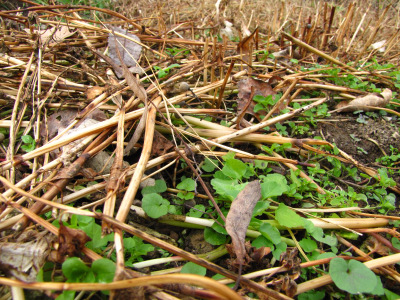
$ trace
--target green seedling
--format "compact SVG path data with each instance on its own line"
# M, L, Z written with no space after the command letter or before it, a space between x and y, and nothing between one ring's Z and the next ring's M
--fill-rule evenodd
M115 263L108 259L103 258L97 260L93 262L91 266L86 265L80 258L75 257L71 257L66 259L62 265L62 271L68 283L107 283L112 282L115 274ZM61 295L56 298L58 300L74 299L76 291L64 291ZM107 295L110 293L107 291L102 292Z
M194 194L193 191L195 191L196 187L196 183L193 179L189 178L187 178L177 185L177 189L182 190L184 190L179 192L178 191L177 197L183 200L189 200L194 198Z
M167 187L165 181L161 180L156 180L155 185L153 186L148 186L143 189L142 192L143 197L142 202L142 207L148 216L155 219L165 215L168 213L176 213L175 207L166 199L163 198L160 194L166 191Z
M170 56L173 57L180 56L178 55L186 56L190 54L190 51L186 49L176 48L178 47L174 47L172 48L166 48L165 52Z
M20 137L22 138L21 139L24 144L24 145L20 146L22 147L20 148L26 152L30 152L33 151L36 147L36 143L34 139L29 135L24 135Z
M161 79L169 75L171 69L180 67L180 65L178 64L173 64L165 68L157 67L159 66L154 66L154 68L157 72L158 74L158 78Z

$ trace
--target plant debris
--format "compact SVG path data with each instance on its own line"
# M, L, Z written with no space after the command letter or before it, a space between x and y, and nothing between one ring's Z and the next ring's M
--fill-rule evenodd
M400 298L399 181L400 91L398 3L363 6L354 2L271 1L267 6L261 1L171 1L167 3L143 1L101 1L91 7L87 1L64 4L24 1L0 3L0 285L0 297L5 298L19 289L34 289L54 298L89 298L109 289L111 298L121 297L139 299L200 298L239 299L243 297L264 299L349 298L348 294L358 293L365 297ZM364 275L361 285L351 271ZM236 281L235 290L225 285Z

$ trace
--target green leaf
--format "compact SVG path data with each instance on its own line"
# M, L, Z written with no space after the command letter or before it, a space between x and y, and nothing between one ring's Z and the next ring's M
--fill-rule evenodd
M278 244L281 242L281 238L279 230L275 227L268 223L264 223L260 226L259 230L262 235L268 239L274 244Z
M270 205L270 202L268 201L258 201L253 211L253 216L257 216L262 214Z
M75 293L77 292L70 290L72 291L68 291L66 290L62 292L56 299L57 300L74 300L75 298Z
M261 95L255 95L253 98L254 101L257 102L264 102L266 99L267 98Z
M168 72L165 70L160 70L158 73L158 77L159 79L163 78L168 75Z
M80 215L76 215L77 219L77 222L81 227L89 224L93 222L95 222L93 217L86 216Z
M264 178L261 184L262 199L265 199L270 197L279 196L288 191L289 189L286 178L283 175L279 174L270 174L265 177Z
M113 234L110 234L106 236L102 237L102 231L101 226L97 224L94 221L82 227L79 223L79 228L83 230L92 240L87 243L86 244L87 247L93 250L99 250L107 245L109 241L113 240Z
M395 248L400 250L400 242L398 238L393 237L391 240L393 247L395 247Z
M207 158L209 157L206 157L202 166L201 169L206 172L213 172L218 165L218 160Z
M369 293L373 291L376 287L377 283L376 275L368 268L364 264L360 262L355 260L351 260L347 261L341 258L335 258L330 261L329 273L333 281L337 287L343 290L352 294L365 293Z
M167 200L163 198L159 195L154 193L150 194L146 194L143 196L142 203L142 207L143 209L149 217L154 218L158 218L168 213L168 208L170 204Z
M334 236L324 235L323 229L315 226L310 220L304 219L303 220L305 229L316 241L324 243L332 247L337 245L337 240L336 236Z
M212 245L221 245L225 243L226 241L226 236L222 234L217 232L213 229L209 227L206 227L204 230L204 240Z
M227 159L222 169L223 174L229 177L229 178L241 180L245 174L247 169L247 165L241 161L236 159Z
M338 256L335 253L331 252L326 252L321 254L320 254L315 258L318 259L323 259L335 257Z
M125 249L130 253L130 257L127 262L127 266L135 261L140 261L142 255L147 255L149 252L154 250L154 246L153 245L144 243L143 240L137 237L132 237L128 238L124 238L123 240Z
M255 160L254 161L254 167L261 170L264 170L268 168L268 161L263 160L259 160L257 159ZM265 173L267 173L266 171Z
M299 295L298 295L297 299L300 300L321 300L325 298L325 291L317 291L313 290L306 292Z
M258 248L256 249L263 247L270 247L273 251L275 248L272 242L268 239L261 235L254 239L251 243L253 247Z
M115 263L110 260L105 258L101 258L93 262L91 267L96 279L96 282L103 283L107 283L112 282L115 274L115 270L116 268Z
M192 179L191 178L187 178L182 181L182 182L177 185L177 189L188 191L194 191L196 186L196 182Z
M229 235L228 234L226 230L225 227L222 226L216 222L214 222L211 227L213 229L218 233L225 235ZM223 224L223 222L220 217L216 220L221 223L222 222Z
M154 186L146 186L146 187L142 189L142 195L150 194L152 193L156 193L156 194L165 192L167 190L167 186L164 180L156 180Z
M62 265L62 271L66 278L71 282L81 282L82 278L84 278L90 270L90 268L80 259L76 257L70 257L72 258L67 258Z
M311 252L317 249L317 244L314 240L310 239L301 239L303 240L299 241L300 246L302 247L305 252Z
M275 245L276 246L275 250L272 251L273 257L277 260L279 260L282 253L286 251L287 247L287 244L285 242L281 242Z
M22 137L21 135L21 140L26 144L31 144L35 142L35 140L29 135L23 135Z
M194 193L192 192L178 192L177 195L177 197L181 199L186 200L194 199Z
M275 213L275 217L279 224L286 227L291 228L300 227L304 226L304 222L303 219L292 210L284 204L280 203Z
M224 198L228 199L232 201L236 198L240 191L243 190L246 184L240 184L235 180L226 180L218 178L215 178L211 180L211 184L215 190L217 194L218 194Z
M181 272L182 273L192 274L196 274L201 276L205 276L206 274L207 269L206 268L196 264L192 262L188 262L182 267Z
M23 135L25 136L21 136L21 139L25 145L22 145L21 148L23 150L26 152L30 152L34 150L36 147L36 143L34 139L29 135Z
M200 218L203 214L205 210L205 206L200 204L196 205L189 211L188 216L193 217Z
M380 296L384 295L384 290L382 282L380 277L376 275L377 282L376 286L372 292L370 293L374 295L378 295Z
M22 145L21 148L23 150L26 152L30 152L34 150L35 149L35 145L33 144L29 144L25 145Z
M399 295L395 293L390 291L391 290L385 289L384 288L384 293L387 299L388 300L396 300L400 299L400 295Z

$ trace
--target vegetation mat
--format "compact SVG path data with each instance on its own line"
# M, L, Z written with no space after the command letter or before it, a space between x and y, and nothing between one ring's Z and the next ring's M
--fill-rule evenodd
M208 299L400 299L400 236L399 232L400 132L399 5L394 1L180 1L41 1L22 0L1 2L0 62L0 292L3 299Z

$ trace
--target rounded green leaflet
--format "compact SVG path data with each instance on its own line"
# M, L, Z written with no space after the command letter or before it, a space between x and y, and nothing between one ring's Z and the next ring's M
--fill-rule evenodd
M196 187L196 183L193 179L189 178L187 178L185 179L177 185L177 189L179 189L187 191L194 191Z
M147 194L143 196L142 203L142 207L143 209L149 217L154 218L158 218L168 213L168 208L170 204L167 200L163 198L159 195L154 193L150 194Z
M377 284L377 280L375 274L367 267L362 263L353 259L348 261L341 258L335 258L330 261L329 273L333 281L337 287L343 290L353 294L364 293L371 293L375 288Z
M94 273L97 280L97 282L104 283L112 282L115 274L115 271L116 267L114 262L108 259L102 258L97 260L92 263L92 270Z
M219 233L213 229L209 227L206 227L204 230L204 240L212 245L221 245L225 243L226 241L226 235Z
M72 258L67 258L62 265L62 271L65 276L68 280L72 280L74 282L79 282L81 278L83 278L90 270L90 269L80 258L74 257L70 257Z
M202 276L205 276L206 274L207 269L206 268L196 264L192 262L188 262L182 267L181 272L182 273L194 274Z

